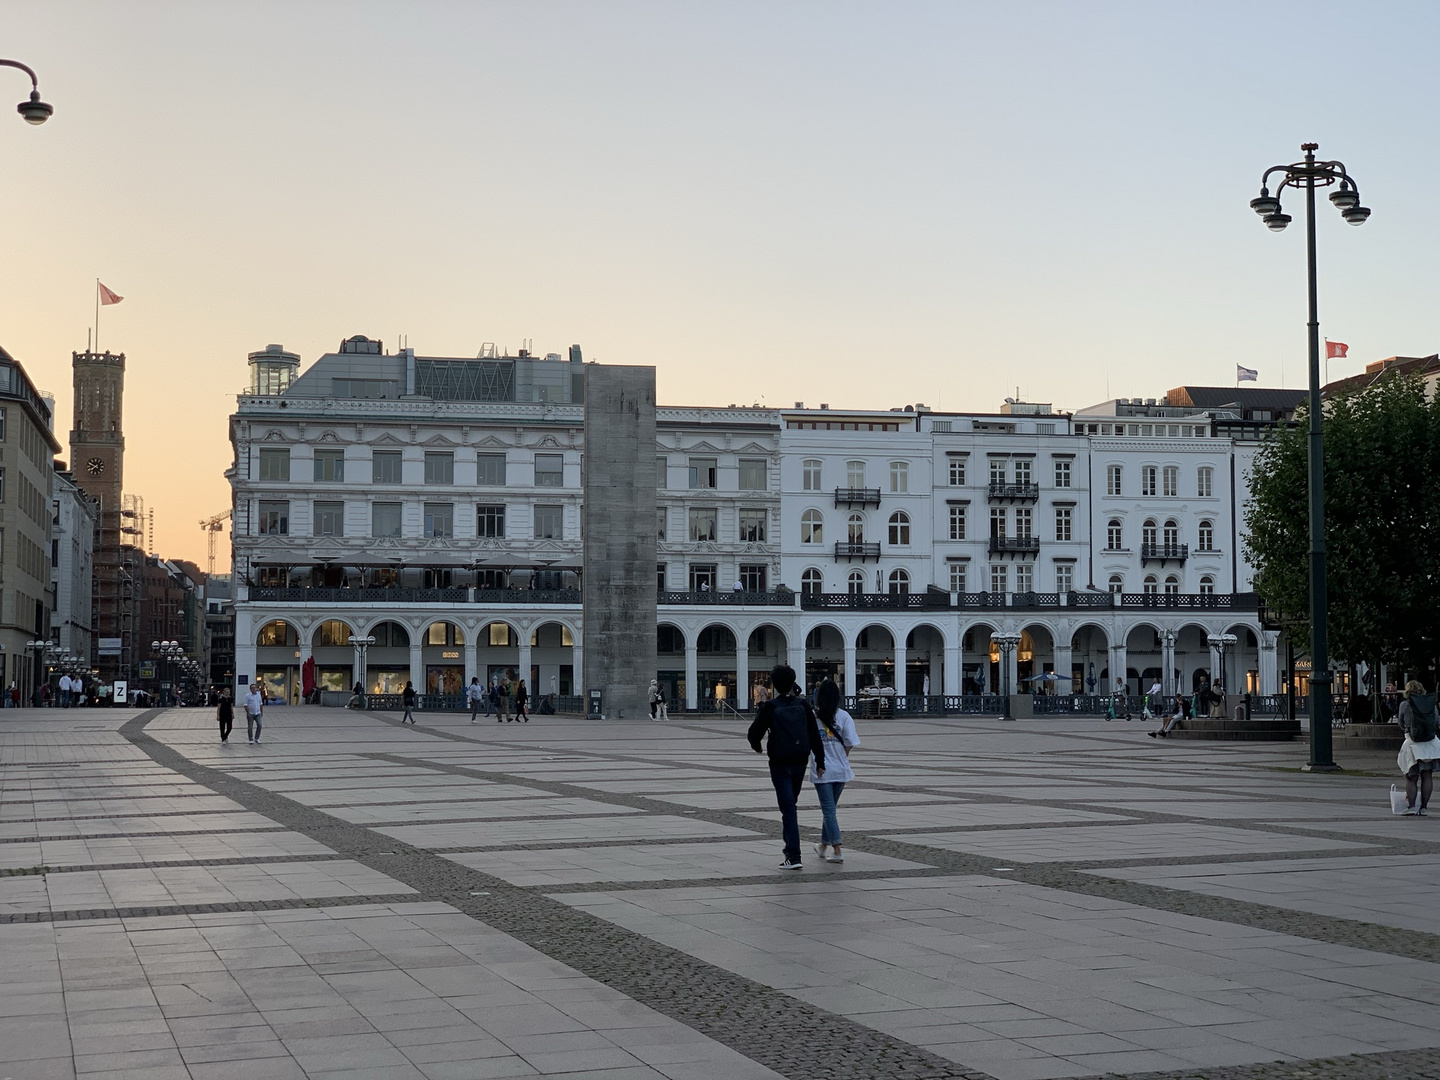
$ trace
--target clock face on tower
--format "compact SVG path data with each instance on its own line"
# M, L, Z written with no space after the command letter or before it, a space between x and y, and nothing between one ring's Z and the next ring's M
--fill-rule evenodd
M87 461L86 466L88 473L92 476L98 477L104 472L105 466L104 460L98 457L92 457Z

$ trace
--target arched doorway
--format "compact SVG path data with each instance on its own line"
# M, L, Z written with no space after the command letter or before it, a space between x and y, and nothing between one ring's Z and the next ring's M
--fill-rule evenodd
M685 702L687 690L686 671L686 637L684 631L676 625L662 622L657 626L657 680L668 701L673 704Z
M1095 695L1104 692L1104 679L1108 677L1109 653L1109 636L1103 628L1094 624L1082 624L1073 631L1071 637L1071 670L1073 693Z
M1048 674L1056 674L1054 662L1054 639L1050 629L1042 624L1032 624L1022 630L1020 643L1017 648L1017 675L1019 682L1016 691L1048 694L1069 693L1069 682L1042 678Z
M961 652L962 694L969 696L999 693L1000 675L998 650L992 645L991 638L996 629L992 624L980 623L968 627L962 635Z
M502 621L497 621L480 628L477 637L477 650L476 673L487 686L497 685L506 680L513 681L518 678L520 635L516 627Z
M337 619L322 621L311 635L312 653L315 661L316 687L323 691L349 691L354 683L355 650L349 639L357 633L347 622Z
M698 687L700 694L698 703L701 710L714 710L722 700L735 707L737 696L736 636L731 628L722 624L712 624L703 628L697 635L696 642Z
M295 625L284 620L274 620L261 627L256 638L256 680L262 684L262 692L267 701L286 703L297 703L300 690L299 667L299 635Z
M1163 668L1164 645L1162 631L1152 624L1144 623L1132 627L1126 638L1127 686L1132 692L1145 696L1154 684L1164 685Z
M826 623L812 628L807 632L805 643L805 662L804 683L807 693L811 693L822 679L828 678L835 682L843 694L850 694L854 691L846 685L845 670L845 647L843 635L837 627Z
M435 621L427 627L422 637L422 661L424 672L424 693L456 696L464 694L464 650L466 642L462 627L447 621Z
M907 695L921 695L927 698L941 696L944 692L944 666L945 642L943 633L934 625L923 624L911 630L906 636L906 668L903 692Z
M857 694L869 690L896 689L894 638L887 626L872 624L861 629L856 637L856 670Z
M405 683L411 679L410 658L410 632L396 621L381 621L367 632L376 639L368 649L366 660L366 689L369 694L400 694L403 690Z
M550 694L568 696L574 693L575 676L573 666L574 633L568 625L558 622L549 622L537 626L531 633L531 670L529 676L532 695Z
M753 707L756 702L762 700L768 693L770 669L779 664L788 663L788 641L784 631L772 624L763 624L752 629L748 637L747 653L749 705ZM757 690L764 691L758 697ZM809 684L804 684L808 693Z

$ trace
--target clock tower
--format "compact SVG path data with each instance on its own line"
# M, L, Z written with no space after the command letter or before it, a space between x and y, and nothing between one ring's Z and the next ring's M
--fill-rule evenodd
M118 513L121 508L124 445L122 413L125 354L87 352L73 352L74 424L70 433L71 465L77 482L86 492L99 501L102 515Z

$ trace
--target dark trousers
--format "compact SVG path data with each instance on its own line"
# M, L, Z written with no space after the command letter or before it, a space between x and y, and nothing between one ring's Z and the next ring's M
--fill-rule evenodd
M222 740L226 740L231 733L233 725L233 716L231 717L221 718L219 722L220 736Z
M772 763L769 768L781 815L785 857L793 862L801 862L801 855L797 811L797 800L805 782L807 765L803 762L795 765L783 765Z
M261 735L262 721L262 714L254 714L247 712L247 734L248 738L258 741Z

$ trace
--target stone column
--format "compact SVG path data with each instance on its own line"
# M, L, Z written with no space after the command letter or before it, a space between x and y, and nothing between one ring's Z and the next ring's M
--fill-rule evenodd
M1018 657L1019 647L1018 643L1010 650L1007 657L1002 650L1002 662L1007 664L1010 690L1011 695L1022 693L1025 689L1020 683L1018 673ZM1003 691L1003 685L999 690Z
M519 652L517 679L522 679L526 682L526 686L532 700L537 696L536 688L531 685L531 666L532 648L528 634L522 631Z
M414 635L410 649L410 679L414 684L417 693L422 694L426 692L423 648L423 644L417 643L418 635Z
M657 669L657 500L655 367L589 364L584 367L585 389L584 422L585 441L582 518L584 639L586 659L581 690L602 689L606 717L627 720L649 719L647 688ZM687 699L694 694L694 681L687 681ZM693 658L687 650L687 669Z
M1128 685L1128 651L1126 645L1110 645L1110 659L1108 684L1103 689L1104 693L1111 694L1115 692L1117 680L1125 680L1127 693L1134 689Z
M687 643L685 653L686 710L691 711L697 711L699 702L698 671L698 653L695 645Z
M947 644L944 649L943 686L942 693L947 696L959 696L962 692L962 654L960 644L960 638L955 636L953 645ZM936 686L932 678L932 694Z
M1262 630L1259 635L1259 694L1268 696L1279 693L1279 686L1282 680L1280 669L1280 660L1277 646L1278 636L1276 631Z
M844 674L845 684L842 688L842 695L852 696L858 694L857 677L858 673L857 650L853 643L846 643L844 650Z
M1071 694L1083 692L1075 689L1074 685L1069 679L1073 661L1071 644L1060 645L1056 643L1053 648L1053 662L1055 674L1067 677L1055 683L1055 693L1060 694Z
M583 648L581 640L577 638L572 646L572 684L571 688L572 694L582 698L581 713L588 707L583 700L584 690L581 680L583 669Z
M735 706L738 710L745 710L749 708L749 693L748 689L749 673L748 640L742 642L737 635L736 667L737 699Z
M892 681L898 697L904 696L906 692L906 674L907 650L903 633L895 634L894 655L894 676Z
M478 668L478 643L476 639L476 632L467 630L466 635L466 644L463 649L464 665L465 672L464 677L464 682L467 688L473 678L480 677L483 684L485 680Z
M255 680L257 673L258 653L256 643L256 630L250 612L241 607L235 611L236 651L234 685L230 687L232 699L243 702L244 692L248 692L248 684ZM241 687L247 688L243 693Z
M809 684L806 674L806 651L803 634L798 645L787 645L786 657L784 662L790 666L796 671L798 679L808 695L813 695L814 687Z

